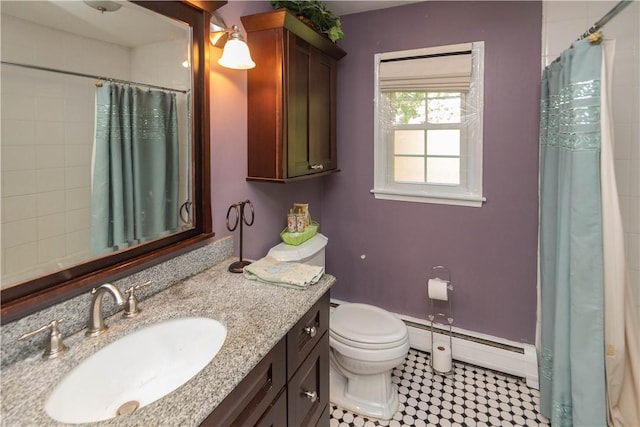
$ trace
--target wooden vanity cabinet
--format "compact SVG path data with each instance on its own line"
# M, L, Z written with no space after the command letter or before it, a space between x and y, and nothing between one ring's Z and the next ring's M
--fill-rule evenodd
M206 427L250 426L271 427L329 427L329 292L327 292L296 324L201 424Z
M286 10L280 9L271 12L247 16L241 18L247 34L247 39L256 67L248 72L248 180L284 182L323 175L337 170L336 135L336 62L346 54L342 49L312 29Z
M281 340L218 406L200 425L206 427L251 426L260 425L267 412L272 420L279 421L275 425L282 426L286 425L286 404L283 409L281 404L277 405L280 396L286 384L286 340Z

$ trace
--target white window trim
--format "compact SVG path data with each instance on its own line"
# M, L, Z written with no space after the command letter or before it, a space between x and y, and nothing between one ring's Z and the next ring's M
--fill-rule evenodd
M388 182L390 168L388 156L387 140L384 135L387 130L382 124L382 118L379 110L383 103L382 94L379 85L379 72L381 60L390 57L407 57L433 54L435 50L442 51L442 47L418 49L378 54L374 57L375 64L374 113L374 187L371 191L376 199L476 207L481 207L486 200L482 193L483 122L484 78L484 41L472 42L472 82L470 90L466 95L468 99L467 103L476 106L475 118L468 127L468 138L473 139L473 143L467 144L467 151L460 154L471 159L468 163L467 176L462 179L467 182L466 188L460 186L417 184L404 184Z

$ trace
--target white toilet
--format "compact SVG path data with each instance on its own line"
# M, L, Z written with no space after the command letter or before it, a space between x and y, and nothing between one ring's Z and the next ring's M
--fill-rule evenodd
M391 419L398 406L398 395L397 386L391 382L392 369L404 361L409 349L409 340L407 326L392 314L380 308L366 304L348 303L339 305L332 313L330 319L330 400L340 407L365 416L382 419Z
M371 305L354 303L346 303L338 306L331 315L329 327L330 355L330 401L345 409L368 417L382 419L391 419L398 406L398 393L396 385L392 384L391 375L393 368L403 362L409 350L408 330L405 324L392 314L382 309ZM296 262L325 267L325 249L328 239L320 233L313 238L298 246L293 246L282 243L272 248L267 255L282 261Z

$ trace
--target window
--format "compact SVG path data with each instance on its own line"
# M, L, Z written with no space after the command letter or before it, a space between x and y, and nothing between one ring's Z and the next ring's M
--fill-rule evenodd
M375 178L373 194L380 199L473 206L480 207L485 199L482 195L482 112L483 90L483 41L465 44L379 54L375 55L376 77L375 97L376 101L375 122Z

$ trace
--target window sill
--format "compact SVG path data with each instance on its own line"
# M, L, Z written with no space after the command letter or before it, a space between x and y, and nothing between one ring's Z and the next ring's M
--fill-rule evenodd
M376 199L402 201L409 202L422 203L441 204L457 206L478 207L482 207L483 203L486 202L486 198L482 196L464 194L446 193L432 193L416 192L400 191L385 189L372 189L371 191L374 195Z

